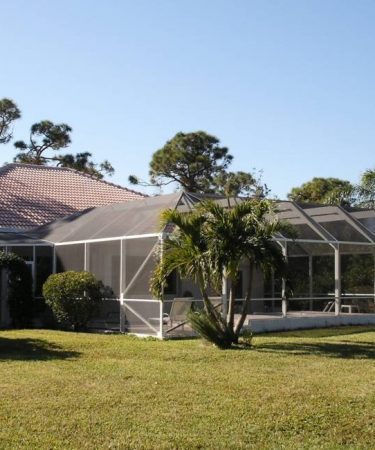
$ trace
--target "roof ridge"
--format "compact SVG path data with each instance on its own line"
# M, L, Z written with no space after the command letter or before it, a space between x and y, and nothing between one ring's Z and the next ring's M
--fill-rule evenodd
M111 182L106 180L97 178L94 176L87 173L82 172L72 168L64 167L49 166L33 164L21 163L8 163L0 167L0 174L8 170L12 167L22 167L20 168L26 167L36 169L49 170L54 169L52 170L69 171L75 173L81 176L84 176L89 179L100 182L132 193L141 196L145 198L149 197L148 195Z

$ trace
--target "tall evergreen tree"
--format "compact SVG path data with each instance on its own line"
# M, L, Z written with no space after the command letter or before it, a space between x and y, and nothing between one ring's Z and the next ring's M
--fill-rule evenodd
M11 128L13 122L21 117L21 112L16 104L12 100L7 98L0 99L0 144L6 144L12 139L13 135L13 131Z
M227 147L221 146L218 138L203 131L187 133L179 132L160 149L153 154L150 164L150 183L143 182L133 175L128 178L132 184L138 184L146 186L163 186L173 183L180 187L184 190L190 192L211 194L216 193L227 196L257 194L262 190L253 174L242 171L238 172L229 172L228 168L232 162L233 158Z
M60 150L67 147L71 144L71 136L72 128L68 125L64 123L60 124L56 124L48 120L43 121L33 124L31 128L29 142L21 141L14 142L14 146L20 151L13 160L17 162L41 165L55 164L62 167L68 167L86 173L100 179L106 174L111 176L114 172L113 166L106 160L98 164L91 159L92 155L89 151L75 154L59 154Z

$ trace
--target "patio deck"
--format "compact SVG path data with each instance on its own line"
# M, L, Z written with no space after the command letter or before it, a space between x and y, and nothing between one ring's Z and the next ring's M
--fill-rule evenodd
M288 312L285 318L278 314L273 313L265 314L252 314L247 316L245 323L244 328L256 333L264 332L283 331L287 331L299 329L322 328L335 326L354 325L375 325L375 314L363 313L342 313L337 316L333 313L327 312L299 311L297 312ZM178 338L194 336L194 332L188 324L185 324L184 327L177 328L169 333L166 333L168 326L163 329L165 337ZM235 319L239 320L239 315L235 315Z
M125 332L142 336L154 336L160 338L179 338L195 336L194 332L187 322L181 323L182 318L175 318L172 323L168 319L160 328L160 303L155 300L127 300L131 305L123 309L123 328L120 327L121 307L120 300L106 301L102 309L102 318L91 321L91 330L110 332ZM280 311L268 312L255 312L247 315L244 325L244 329L250 330L255 333L329 327L348 325L375 325L375 312L357 312L358 306L354 305L350 308L347 304L342 306L342 310L338 316L332 311L312 310L287 311L285 318ZM235 313L235 321L239 321L240 315Z

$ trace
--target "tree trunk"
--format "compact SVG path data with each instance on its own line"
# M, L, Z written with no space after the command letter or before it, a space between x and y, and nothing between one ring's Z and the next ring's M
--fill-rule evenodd
M231 330L234 331L234 317L235 299L235 295L236 283L232 281L231 280L231 285L229 295L229 299L228 318L228 325Z
M199 287L202 297L204 304L205 309L208 315L212 318L217 321L220 317L221 320L220 314L216 311L208 297L207 293L204 287L204 283L203 282L202 277L199 277Z
M249 305L251 300L252 281L254 270L253 265L249 260L249 277L247 290L245 300L243 304L240 319L236 326L234 334L235 335L236 343L238 342L238 339L242 328L245 321Z

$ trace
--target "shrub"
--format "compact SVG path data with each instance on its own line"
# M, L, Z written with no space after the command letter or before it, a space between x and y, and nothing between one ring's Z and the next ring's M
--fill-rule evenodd
M218 320L213 320L204 309L199 311L191 311L188 315L188 319L192 329L198 333L202 337L207 341L212 343L218 347L222 349L230 348L232 344L233 340L233 334L231 329L222 321Z
M103 286L101 282L94 277L91 273L84 271L81 272L71 271L50 275L43 287L43 295L48 305L50 306L55 317L59 323L66 325L76 330L81 330L86 328L88 322L94 315L103 297L102 290Z
M2 269L8 270L8 303L10 316L12 320L12 326L18 328L23 328L31 325L33 314L33 310L32 279L30 271L25 262L21 257L13 253L5 253L4 251L0 251L0 274Z
M242 334L241 332L240 342L243 346L250 347L252 347L253 335L252 331L250 330L243 330Z

